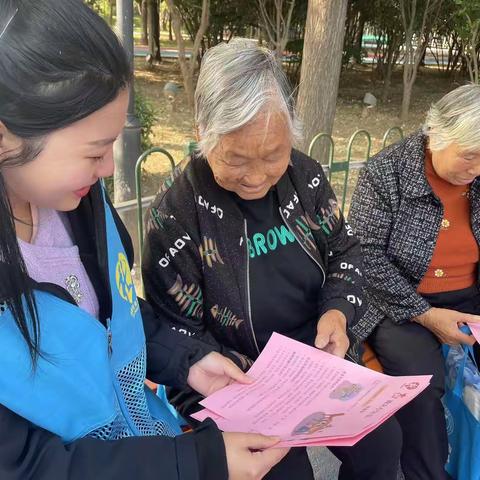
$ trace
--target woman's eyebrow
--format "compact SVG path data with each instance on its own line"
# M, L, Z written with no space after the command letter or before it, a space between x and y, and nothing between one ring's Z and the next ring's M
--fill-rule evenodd
M100 146L104 146L114 142L116 140L116 136L115 138L111 138L95 140L87 143L89 144L87 145Z

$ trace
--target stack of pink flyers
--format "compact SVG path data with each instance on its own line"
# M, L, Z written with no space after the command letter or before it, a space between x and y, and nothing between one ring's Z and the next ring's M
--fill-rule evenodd
M420 393L429 385L431 376L414 376L392 377L370 370L281 335L274 333L259 357L247 373L256 381L250 385L232 384L214 393L200 402L205 409L191 416L201 421L208 417L212 418L223 432L252 432L278 436L283 440L275 446L351 446L377 427Z

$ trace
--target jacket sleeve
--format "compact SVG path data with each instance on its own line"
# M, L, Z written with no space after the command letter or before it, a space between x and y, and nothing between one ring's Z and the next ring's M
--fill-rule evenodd
M185 338L183 345L195 345L199 352L217 351L230 359L244 371L252 364L244 356L227 348L216 340L208 329L203 317L203 294L204 286L202 265L199 249L200 242L197 237L194 217L188 230L176 218L175 211L167 208L161 203L155 202L147 217L142 269L145 295L148 303L152 306L154 315L150 324L146 329L147 337L149 370L155 369L156 358L162 353L158 350L155 354L156 340L162 341L160 333L166 328L174 330L174 334L182 334ZM203 397L188 387L168 391L169 398L182 415L187 416L200 408L196 405ZM200 352L192 358L199 358ZM174 382L169 383L176 386Z
M105 441L86 437L65 446L59 437L34 425L6 408L0 404L0 479L5 480L80 480L98 478L104 479L127 480L134 478L138 480L227 480L228 474L223 439L221 433L211 421L207 420L194 432L172 438L159 436L133 437L112 441Z
M388 193L385 189L381 174L375 174L368 166L361 173L352 200L349 218L356 233L360 239L364 258L367 301L395 322L400 323L408 321L412 318L423 313L428 310L430 306L390 260L387 255L390 234L394 220Z
M216 346L198 340L187 335L183 335L158 319L150 305L144 299L139 299L146 338L147 360L147 378L157 383L178 388L185 388L190 367L210 352L219 350Z
M197 244L199 243L192 228L188 230L171 214L162 213L157 207L152 207L147 220L147 227L143 255L142 274L146 299L153 309L155 316L155 320L159 323L164 323L170 328L184 335L201 341L217 350L221 348L206 327L203 320L203 281L202 266ZM165 214L160 227L155 219Z
M327 269L325 283L321 292L320 315L331 309L338 309L345 314L350 329L362 316L365 308L365 304L363 292L363 266L361 249L359 241L354 235L351 227L346 223L343 215L339 208L334 192L326 178L322 168L317 166L317 176L321 181L322 188L317 188L315 202L316 222L325 235L327 246Z

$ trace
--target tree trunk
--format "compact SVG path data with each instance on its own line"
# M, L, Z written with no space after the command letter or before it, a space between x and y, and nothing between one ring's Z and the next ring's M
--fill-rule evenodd
M147 6L148 16L148 41L149 53L150 57L149 60L150 62L157 61L161 61L160 45L159 30L159 24L158 5L157 0L148 0Z
M168 8L170 12L172 21L172 26L175 33L178 49L178 59L183 78L184 86L187 97L187 101L193 115L194 112L194 94L195 90L194 81L194 73L199 52L203 38L209 24L209 20L210 0L202 0L202 8L201 21L193 42L190 59L187 60L185 53L185 41L183 38L181 30L182 25L182 21L180 13L176 5L174 0L166 0Z
M479 84L479 63L478 59L479 55L479 49L478 45L480 37L480 24L477 23L472 27L471 46L470 54L471 58L471 68L470 79L472 83Z
M302 151L307 152L309 144L314 135L320 132L331 134L333 126L341 67L346 15L348 0L309 0L308 6L300 81L298 100L298 114L304 125L304 139L301 147Z
M355 47L359 50L360 52L362 48L363 32L364 34L365 24L365 16L362 11L360 14L359 21L355 35L354 42Z
M400 44L399 37L398 33L392 31L388 34L389 36L389 42L386 61L386 71L384 80L384 84L382 92L382 102L385 103L388 99L389 94L391 85L391 80L392 76L398 57Z
M142 0L141 10L142 12L142 45L148 45L148 17L147 0Z
M155 15L153 27L155 46L155 61L162 62L160 43L160 34L161 30L160 25L160 1L156 1L155 6L154 13Z
M161 30L164 31L168 31L168 21L169 13L168 9L164 9L160 16L161 16L161 22L160 20L161 26Z
M415 79L406 82L404 79L403 92L400 118L403 123L408 119L410 103L411 101L411 97L413 86ZM405 80L405 75L404 78Z
M440 9L444 0L426 0L423 6L423 12L420 13L417 9L418 5L416 0L400 0L399 5L401 13L402 22L405 33L405 51L403 81L403 94L400 118L402 121L406 121L408 117L410 103L413 86L415 82L419 66L424 56L432 29L435 24ZM418 44L414 48L413 41L415 35ZM418 18L422 19L420 25L415 25Z

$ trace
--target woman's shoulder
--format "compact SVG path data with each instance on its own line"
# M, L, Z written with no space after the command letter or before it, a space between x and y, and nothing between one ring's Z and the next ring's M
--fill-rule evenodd
M295 149L292 149L290 164L290 170L292 177L302 184L305 183L309 186L313 180L318 185L325 183L327 180L321 163L311 157L300 151Z
M421 193L426 191L426 181L424 171L425 148L427 139L426 136L420 129L399 142L389 146L370 158L365 167L360 174L357 187L361 187L370 184L375 188L384 192L392 198L407 196L414 197Z
M291 164L294 168L298 168L300 170L317 170L322 168L321 163L304 153L297 149L293 148L291 154Z
M178 201L178 197L187 198L193 194L192 181L192 162L190 157L185 157L182 161L175 166L166 178L162 182L152 203L152 206L159 208L163 208L173 203L174 204Z
M197 202L201 204L205 201L205 195L215 195L217 187L206 159L195 153L179 163L163 183L159 189L155 198L151 204L149 211L150 215L160 213L168 215L173 215L178 219L192 220L191 214L195 211Z
M422 131L418 130L405 138L393 144L388 146L368 159L366 169L372 173L376 171L385 173L389 172L393 174L402 172L404 168L409 166L413 162L418 162L420 158L423 161L425 149L426 137Z

